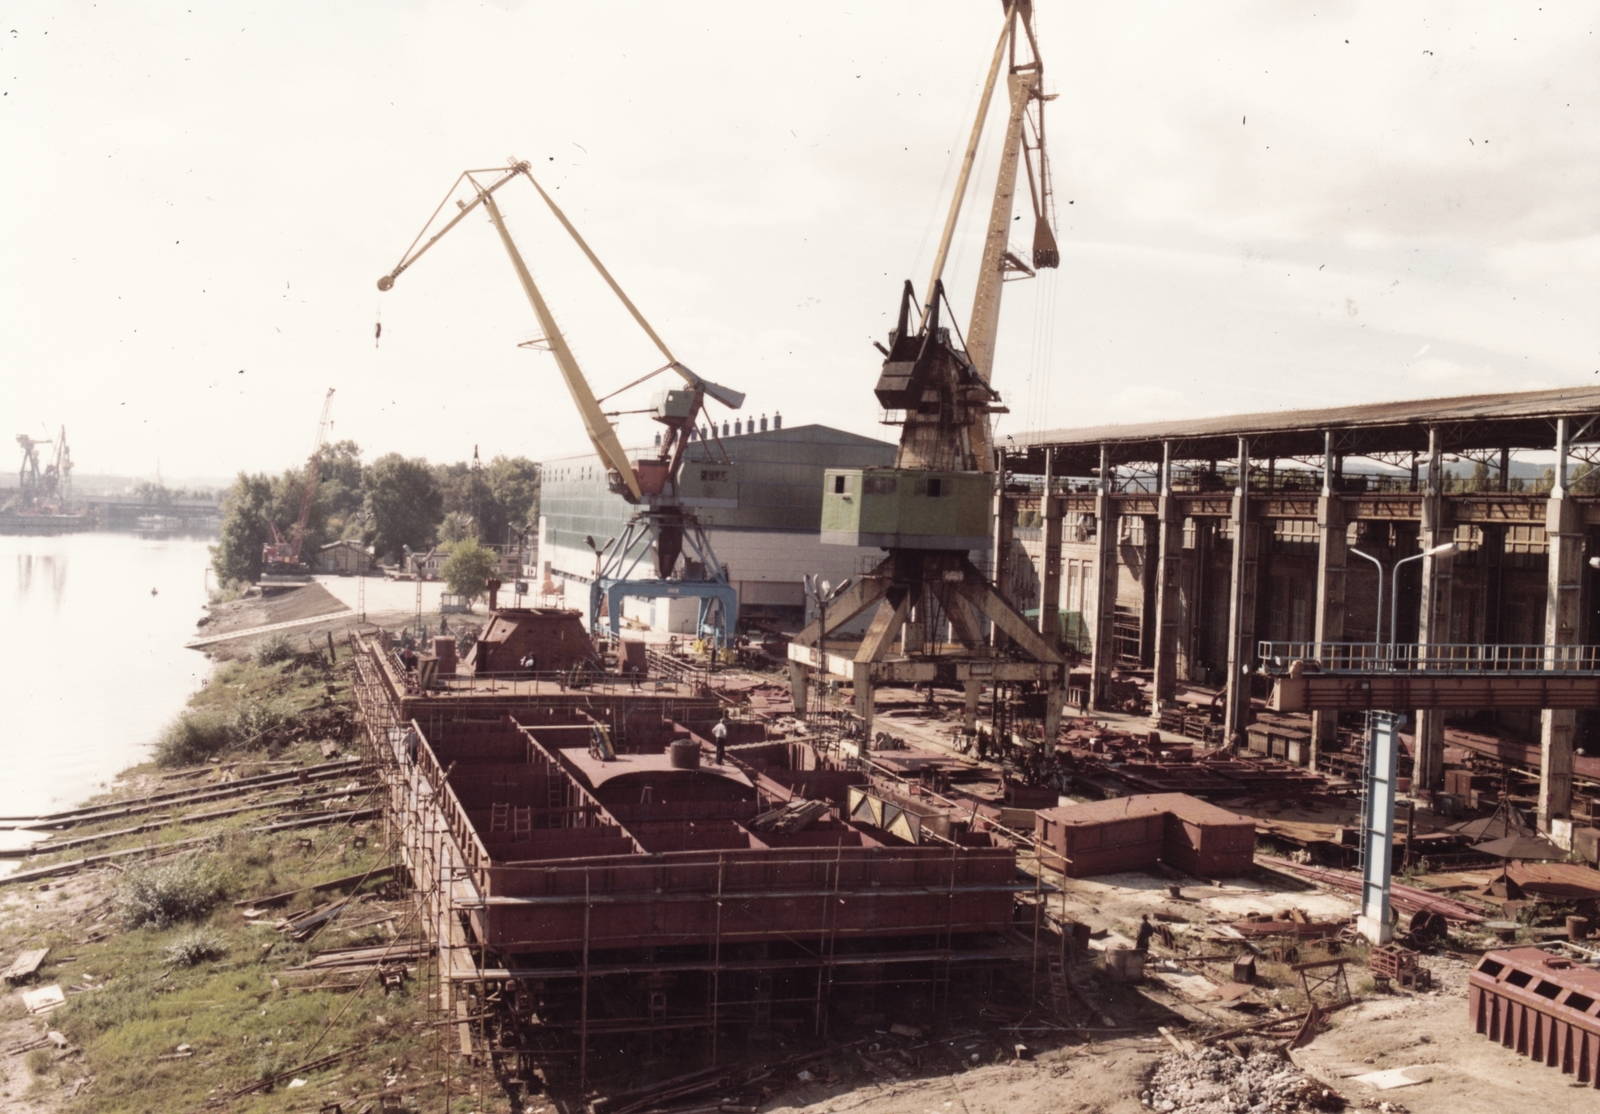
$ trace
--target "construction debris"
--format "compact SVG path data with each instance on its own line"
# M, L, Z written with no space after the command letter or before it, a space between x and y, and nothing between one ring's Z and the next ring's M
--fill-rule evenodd
M1191 1055L1175 1053L1164 1056L1140 1102L1161 1114L1298 1114L1303 1111L1340 1109L1344 1103L1337 1096L1305 1075L1280 1054L1258 1050L1243 1058L1221 1048L1207 1047Z
M749 822L747 826L750 830L780 834L790 834L804 830L814 821L827 814L831 807L827 801L796 799L779 808L762 813Z
M28 1012L36 1015L46 1013L64 1004L66 1000L64 992L58 984L51 984L32 990L24 991L22 995L23 1003Z
M39 968L51 950L47 947L45 948L26 950L20 953L4 971L0 973L0 979L13 984L21 982L32 976Z

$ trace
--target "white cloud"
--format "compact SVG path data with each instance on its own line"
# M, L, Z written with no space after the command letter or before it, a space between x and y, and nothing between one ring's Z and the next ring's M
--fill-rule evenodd
M612 4L606 15L553 1L489 6L372 0L335 6L288 2L258 12L157 3L20 9L0 46L0 253L0 358L8 372L0 413L16 429L66 422L82 467L191 474L289 466L303 453L323 390L336 385L338 431L370 449L460 460L472 450L552 455L582 443L551 361L514 347L532 319L490 228L470 219L382 297L383 347L373 348L374 287L460 169L525 156L678 356L708 377L749 391L750 407L881 436L871 392L881 340L905 277L923 285L949 182L999 20L996 6L949 0L856 5ZM1250 1L1186 6L1038 1L1064 266L1045 282L1008 284L996 372L1016 428L1359 401L1462 389L1587 382L1600 363L1600 237L1593 200L1600 157L1600 68L1593 65L1593 12L1585 8L1351 3L1309 9ZM603 391L650 369L657 357L520 183L504 198L507 217L578 355ZM966 314L993 175L990 146L946 278L959 313Z

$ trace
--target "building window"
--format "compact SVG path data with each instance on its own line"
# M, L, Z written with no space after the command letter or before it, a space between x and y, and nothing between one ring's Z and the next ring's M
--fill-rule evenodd
M833 490L834 494L846 494L846 478L843 474L834 476Z

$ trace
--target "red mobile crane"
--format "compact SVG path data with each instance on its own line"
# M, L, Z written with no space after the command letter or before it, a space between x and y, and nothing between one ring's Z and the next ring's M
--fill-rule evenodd
M268 521L273 540L263 546L262 571L264 575L305 575L311 571L300 559L310 513L320 478L321 459L330 422L331 407L335 391L331 387L327 392L317 427L313 449L307 465L305 486L302 495L300 510L288 541L284 540L276 524Z

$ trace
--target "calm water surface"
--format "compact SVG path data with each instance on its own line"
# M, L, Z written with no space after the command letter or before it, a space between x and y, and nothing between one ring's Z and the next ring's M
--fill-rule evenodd
M67 808L100 789L124 768L144 760L164 725L178 713L209 672L209 659L182 645L192 637L205 600L206 538L81 533L41 537L0 535L0 743L0 816L27 815Z

